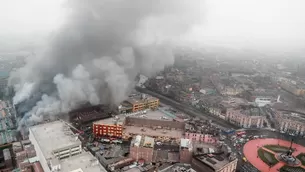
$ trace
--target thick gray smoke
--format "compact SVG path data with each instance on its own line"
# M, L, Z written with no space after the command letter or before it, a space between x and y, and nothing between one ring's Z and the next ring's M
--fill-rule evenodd
M14 86L16 93L13 101L25 115L21 122L28 121L41 121L44 115L51 115L66 112L88 102L93 105L103 103L118 104L123 100L134 85L134 79L138 73L149 76L161 70L167 65L172 65L174 59L171 47L199 21L202 10L202 0L131 0L70 0L65 5L68 14L65 24L56 33L47 45L45 50L36 57L30 58L25 66L12 74L9 83Z

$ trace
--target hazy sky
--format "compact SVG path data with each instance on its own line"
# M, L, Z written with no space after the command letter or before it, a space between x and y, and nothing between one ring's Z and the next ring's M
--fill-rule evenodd
M48 32L53 29L57 27L60 22L62 22L61 17L62 13L61 9L63 0L0 0L0 13L1 31L0 29L1 34L11 33L16 34L25 34L39 32Z
M198 16L198 20L203 20L203 24L196 25L187 37L188 40L209 44L221 44L239 47L240 46L247 46L281 48L285 47L289 49L293 48L298 49L305 47L305 0L204 0L205 10L202 14L204 16ZM10 33L16 34L39 33L46 33L57 28L63 20L62 5L63 0L0 0L0 20L1 24L0 35L6 35ZM188 1L192 4L192 0Z
M207 21L205 25L203 34L206 41L213 41L237 44L241 45L244 44L250 44L268 46L272 46L273 44L283 46L293 46L297 47L301 45L304 49L305 37L305 0L228 0L230 1L222 0L209 0L207 3Z

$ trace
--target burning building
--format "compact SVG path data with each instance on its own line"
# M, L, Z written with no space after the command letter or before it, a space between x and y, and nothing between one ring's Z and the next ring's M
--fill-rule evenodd
M77 124L82 124L91 122L96 120L103 119L111 117L112 112L113 114L112 108L108 105L99 105L95 106L87 107L71 111L69 114L70 120Z

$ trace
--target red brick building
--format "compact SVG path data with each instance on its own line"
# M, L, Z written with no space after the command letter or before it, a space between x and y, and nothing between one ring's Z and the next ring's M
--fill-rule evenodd
M136 161L143 160L147 163L151 163L153 161L154 147L154 139L150 137L146 136L145 137L138 135L132 140L132 144L131 144L129 157L130 157L136 160Z
M117 137L121 138L122 137L123 123L123 119L117 118L111 118L107 119L99 121L93 123L93 132L96 137L110 136L111 137Z
M186 163L190 164L191 163L192 155L192 148L193 150L191 140L187 139L181 139L180 144L180 153L179 151L180 157L180 162L182 163Z

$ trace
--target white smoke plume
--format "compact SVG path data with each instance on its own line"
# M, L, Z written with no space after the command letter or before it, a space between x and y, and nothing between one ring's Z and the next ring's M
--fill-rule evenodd
M44 115L50 115L67 112L85 103L89 103L93 105L104 103L117 104L124 100L133 86L136 75L140 73L149 76L161 70L167 65L173 64L174 60L172 48L193 26L199 23L202 12L202 0L193 0L189 1L181 0L110 0L70 0L65 5L68 14L64 24L56 33L47 45L45 50L34 58L29 59L25 66L12 74L10 78L10 84L14 86L16 93L14 100L19 112L24 114L21 125L26 121L41 121Z
M35 83L24 83L22 86L22 88L20 88L20 85L16 85L15 88L17 90L16 94L13 99L13 103L16 104L18 104L23 101L29 98L31 95L34 89L35 85Z

